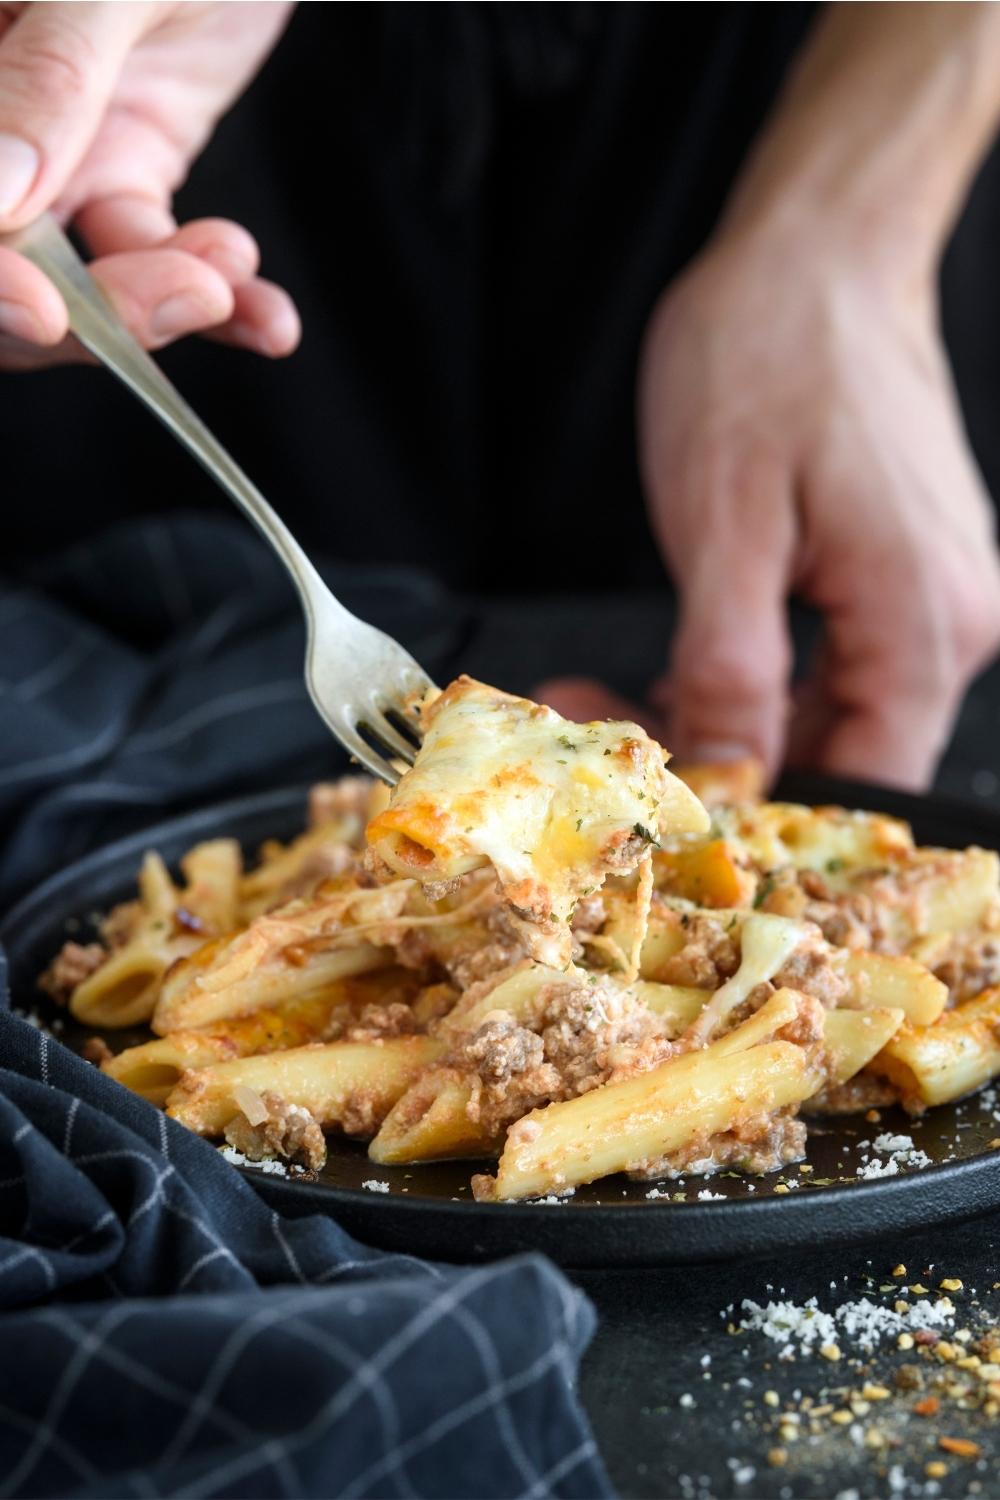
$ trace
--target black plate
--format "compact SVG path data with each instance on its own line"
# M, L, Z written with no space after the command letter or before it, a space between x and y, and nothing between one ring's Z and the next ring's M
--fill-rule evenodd
M807 1175L797 1167L757 1180L734 1175L655 1185L669 1197L647 1198L652 1185L615 1177L579 1190L573 1199L553 1204L474 1204L467 1183L476 1166L467 1162L391 1168L376 1167L354 1143L332 1140L329 1161L319 1180L287 1179L246 1170L261 1196L287 1213L332 1212L349 1231L370 1244L446 1259L481 1260L533 1248L568 1266L656 1265L768 1254L825 1242L850 1242L946 1220L969 1218L1000 1206L1000 1152L987 1144L1000 1135L995 1092L960 1104L941 1107L917 1122L896 1111L885 1111L876 1126L857 1116L826 1123L810 1136ZM291 789L227 803L165 823L96 852L53 877L17 905L0 925L0 939L8 952L13 1004L45 1017L52 1014L33 982L71 929L86 941L94 914L132 894L142 850L156 847L171 864L194 842L221 834L239 837L250 854L267 837L288 838L303 825L305 789ZM872 808L907 818L921 843L962 847L971 843L1000 847L1000 815L933 797L922 799L868 786L802 776L786 779L779 791L791 799ZM933 1165L875 1181L856 1180L862 1144L884 1131L909 1134ZM77 1048L86 1032L67 1022L59 1036ZM372 1181L389 1185L386 1193L362 1186ZM724 1199L698 1200L706 1190Z

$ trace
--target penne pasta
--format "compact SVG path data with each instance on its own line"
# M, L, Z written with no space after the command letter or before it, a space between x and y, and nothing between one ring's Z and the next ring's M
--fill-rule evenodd
M660 850L654 856L655 887L704 907L734 908L751 904L757 888L757 875L741 864L736 847L723 839L716 838L703 842L686 841L678 843L677 847Z
M559 1192L616 1172L663 1176L731 1167L765 1173L802 1154L805 1112L863 1109L898 1098L913 1110L964 1095L1000 1074L1000 987L982 990L1000 974L1000 881L995 853L916 848L907 825L880 815L770 802L715 806L711 823L690 790L665 770L665 753L633 724L572 725L542 707L461 678L428 707L418 761L391 793L357 777L314 789L310 829L289 844L265 844L258 867L246 872L234 839L207 840L184 855L176 881L155 851L144 856L137 898L112 910L94 941L68 942L46 972L43 986L81 1021L106 1029L150 1023L149 1039L114 1056L98 1046L102 1070L200 1134L224 1138L243 1156L322 1165L328 1129L364 1138L372 1160L383 1165L457 1157L497 1159L496 1176L475 1178L477 1197L507 1201ZM700 780L707 790L748 786L743 773Z
M240 923L239 888L242 866L240 845L233 839L218 839L195 846L181 859L181 869L186 883L181 898L182 908L199 920L204 928L214 933L229 933Z
M897 1008L874 1008L867 1010L840 1009L828 1011L824 1019L824 1038L827 1051L828 1086L836 1087L845 1083L861 1071L899 1031L906 1019L905 1012Z
M337 1126L350 1134L373 1135L391 1107L421 1072L441 1054L441 1044L426 1036L409 1036L369 1042L331 1042L217 1063L186 1073L167 1098L166 1113L200 1135L220 1136L242 1108L233 1092L240 1087L279 1096L284 1103L305 1110L323 1127Z
M179 960L196 950L210 934L231 929L236 917L236 890L240 861L239 847L234 840L221 839L194 846L181 863L186 882L182 890L175 886L162 859L152 851L145 855L138 879L140 902L129 915L128 931L121 945L113 949L105 961L73 989L69 1007L75 1018L85 1024L114 1030L148 1021L156 1005L165 973Z
M488 1134L470 1112L473 1096L473 1084L467 1075L456 1069L442 1067L430 1069L414 1082L389 1111L369 1147L369 1158L380 1164L401 1164L447 1158L495 1155L499 1142Z
M391 953L362 941L355 946L308 954L304 962L292 962L275 953L242 974L220 982L213 966L221 959L216 945L210 945L174 968L164 982L150 1025L158 1035L207 1026L228 1019L237 1019L288 1001L300 999L322 990L341 979L390 964Z
M905 1025L875 1058L870 1069L887 1078L897 1088L906 1106L916 1111L963 1097L984 1085L1000 1073L1000 985L944 1013L932 1026Z
M706 1138L732 1130L745 1121L800 1102L818 1089L822 1076L801 1047L778 1041L726 1054L716 1051L719 1042L665 1063L649 1072L531 1113L510 1128L495 1180L478 1176L472 1184L478 1200L500 1201L558 1193L608 1175L636 1168Z
M947 987L922 965L912 958L849 950L843 957L843 970L850 983L853 1003L864 1008L901 1008L907 1020L918 1025L930 1025L943 1013L948 997Z
M316 992L297 999L289 999L278 1006L201 1029L176 1031L121 1052L100 1064L106 1074L161 1107L185 1071L252 1054L279 1051L329 1037L332 1028L359 1016L364 1006L392 1001L419 1004L419 975L396 968L345 977Z

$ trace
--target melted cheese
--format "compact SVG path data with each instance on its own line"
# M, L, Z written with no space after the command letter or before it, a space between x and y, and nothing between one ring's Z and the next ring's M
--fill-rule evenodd
M661 833L697 833L708 828L708 815L688 788L665 769L666 752L637 725L626 722L570 723L548 708L461 677L425 710L423 743L414 765L391 794L389 806L368 825L368 841L379 857L395 872L431 883L453 879L479 867L492 864L530 952L542 962L565 968L571 957L570 919L578 897L600 887L609 873L630 873Z
M738 971L717 990L700 1015L694 1029L694 1035L704 1043L734 1009L745 1001L756 986L772 979L799 945L809 934L809 929L803 924L790 919L762 913L752 913L743 923L740 936L741 961Z

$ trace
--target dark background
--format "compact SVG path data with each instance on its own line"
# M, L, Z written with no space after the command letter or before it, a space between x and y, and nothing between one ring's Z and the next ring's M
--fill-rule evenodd
M420 564L474 594L658 586L664 578L645 523L634 460L633 391L637 346L653 300L709 234L729 184L814 13L808 5L309 5L301 6L263 74L224 122L179 198L179 216L230 215L259 235L266 274L288 286L302 310L306 335L299 353L277 364L198 340L163 353L164 367L307 544L341 560ZM0 377L6 447L3 548L8 565L138 512L225 507L228 502L110 378L87 368ZM995 247L1000 241L1000 159L995 153L978 185L945 267L945 325L974 445L994 493L1000 492L1000 312Z

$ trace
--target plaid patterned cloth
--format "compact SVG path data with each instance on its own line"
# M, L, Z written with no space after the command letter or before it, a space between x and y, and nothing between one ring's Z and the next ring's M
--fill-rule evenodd
M480 1268L450 1268L366 1249L322 1216L288 1220L271 1211L219 1153L9 1011L0 1010L0 1494L7 1496L187 1496L489 1497L606 1496L611 1492L572 1388L576 1365L595 1323L589 1303L544 1258L527 1256Z
M594 1327L591 1307L546 1261L531 1256L477 1270L439 1267L362 1248L326 1218L281 1219L218 1153L5 1009L0 992L0 1496L604 1496L610 1491L572 1387L577 1360ZM42 562L10 587L0 581L0 902L87 850L181 806L337 770L342 763L304 691L302 614L279 564L237 518L180 516L131 522ZM328 577L348 605L403 639L432 671L443 673L466 628L461 611L418 574L328 568Z

